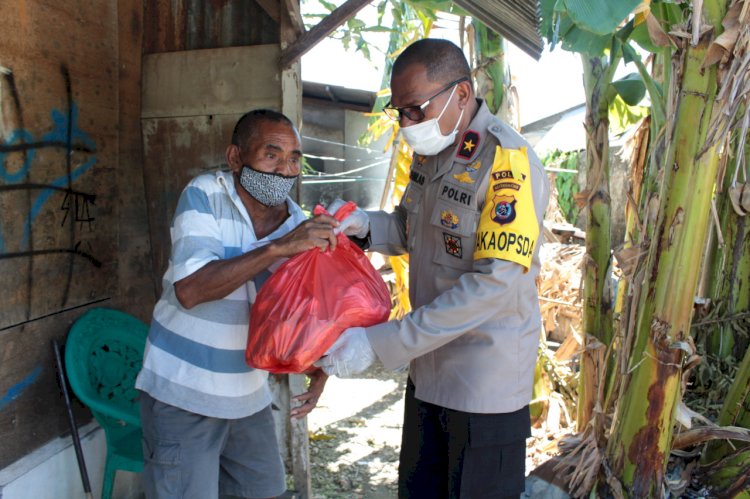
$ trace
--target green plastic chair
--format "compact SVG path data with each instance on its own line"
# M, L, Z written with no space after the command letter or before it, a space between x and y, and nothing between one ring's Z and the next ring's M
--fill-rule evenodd
M101 499L111 499L116 470L139 472L143 469L142 440L138 395L135 385L135 379L141 367L148 326L131 315L111 309L97 308L88 311L75 321L67 337L65 348L65 369L73 392L90 410L106 434L107 452Z

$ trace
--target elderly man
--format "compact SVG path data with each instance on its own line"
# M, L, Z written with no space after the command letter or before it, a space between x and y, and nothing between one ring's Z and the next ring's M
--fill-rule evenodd
M280 260L311 248L325 249L335 246L334 228L339 223L327 215L308 219L288 195L300 171L300 137L290 120L281 114L267 109L248 112L238 121L225 156L231 171L199 175L188 184L179 200L171 229L172 253L164 281L164 291L154 310L143 365L135 386L142 391L141 403L145 464L143 479L147 498L172 498L215 499L221 494L252 498L275 497L285 490L285 474L276 439L266 372L248 368L244 359L251 305L261 285ZM320 371L313 373L309 391L296 398L303 404L292 411L292 417L302 417L314 407L328 377Z
M392 255L409 253L409 290L413 311L403 318L371 327L348 329L318 363L328 373L347 377L362 371L377 359L391 369L410 362L399 472L399 496L406 498L490 498L517 497L524 488L525 439L529 436L529 405L541 322L535 280L539 270L540 229L550 190L542 165L525 140L491 113L484 102L474 97L469 66L461 50L450 41L427 39L413 43L395 60L391 82L392 100L383 110L400 124L403 136L415 151L407 190L393 213L356 211L338 228L370 249Z

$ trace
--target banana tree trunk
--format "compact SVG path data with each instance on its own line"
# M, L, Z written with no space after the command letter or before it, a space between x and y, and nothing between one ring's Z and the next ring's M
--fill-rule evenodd
M717 421L720 426L734 426L746 428L750 428L750 348L748 348L732 382ZM736 443L730 445L727 441L715 441L710 444L704 454L702 461L707 464L714 463L720 459L727 459L735 450L740 445ZM729 485L728 480L724 480L720 477L712 477L712 483L720 487L725 487ZM750 448L747 448L747 452L743 462L750 471Z
M664 168L664 177L660 192L660 205L655 234L647 262L647 271L638 307L635 342L630 361L630 377L626 380L623 396L617 408L607 452L610 463L631 497L652 497L660 495L663 478L672 438L675 407L681 398L681 365L688 335L705 239L709 228L710 206L717 166L716 151L712 148L698 158L698 154L706 140L717 86L715 66L701 68L709 40L704 40L677 53L682 56L680 92L676 108L667 113L675 120ZM719 32L727 0L705 0L703 6L703 15L714 27L714 34Z
M505 44L503 37L491 30L479 21L474 20L472 24L475 35L476 62L475 66L477 86L477 95L484 99L493 114L499 116L507 122L507 116L505 116L506 100L506 87L510 85L508 81L506 86Z
M734 379L726 398L718 419L718 424L723 426L728 425L750 428L750 348L748 348L740 365Z
M750 306L750 243L746 216L739 216L734 210L728 194L734 178L733 171L737 168L745 168L734 160L732 167L725 174L721 193L716 195L719 200L719 224L724 244L722 245L715 239L709 252L708 273L709 278L708 289L708 297L720 307L720 316L730 316L747 311ZM746 346L742 341L737 346L739 351L735 351L735 329L731 321L721 321L709 331L707 350L710 354L723 359L733 356L737 358L741 357ZM736 151L734 159L739 157Z
M603 58L583 55L584 85L587 101L585 126L587 137L587 186L585 191L588 222L586 234L586 255L584 269L584 289L583 312L584 347L580 367L577 424L579 432L589 423L596 400L603 394L602 369L606 369L602 346L610 345L612 337L612 313L610 280L611 270L611 256L609 170L608 104L605 93L612 80L614 64L608 65Z

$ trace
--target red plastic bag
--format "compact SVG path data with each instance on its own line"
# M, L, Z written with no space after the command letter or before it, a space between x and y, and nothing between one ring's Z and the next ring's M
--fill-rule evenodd
M252 307L246 355L247 365L274 373L303 373L323 355L345 329L356 326L365 327L387 321L390 311L390 296L384 281L361 250L343 234L338 234L336 250L323 252L316 248L298 254L281 265L262 286ZM335 218L340 221L347 217L357 206L350 201L336 213ZM320 205L313 210L316 215L326 212Z

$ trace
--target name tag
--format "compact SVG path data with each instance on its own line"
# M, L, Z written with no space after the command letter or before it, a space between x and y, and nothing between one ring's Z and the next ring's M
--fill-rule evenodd
M442 185L439 197L445 199L451 200L462 205L468 206L472 206L473 193L447 183Z
M410 174L410 180L418 184L419 185L424 185L425 179L425 175L417 171L413 170L412 170Z

